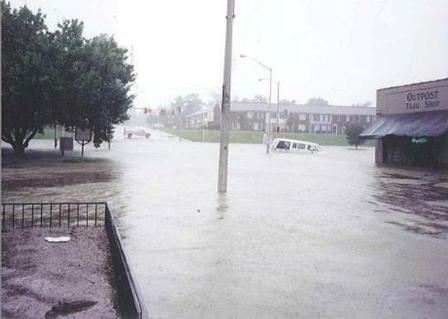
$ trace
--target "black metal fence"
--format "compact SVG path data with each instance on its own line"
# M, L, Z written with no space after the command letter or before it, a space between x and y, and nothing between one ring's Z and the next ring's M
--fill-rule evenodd
M36 227L44 227L97 226L102 226L105 222L107 203L103 202L79 202L73 203L65 202L63 203L2 203L2 231L11 228Z
M144 319L148 318L147 311L142 298L141 293L134 279L132 271L125 254L120 236L113 217L106 202L65 202L63 203L2 203L2 231L15 228L36 227L90 227L101 226L105 228L109 239L118 297L118 301L120 312L122 318L133 318Z

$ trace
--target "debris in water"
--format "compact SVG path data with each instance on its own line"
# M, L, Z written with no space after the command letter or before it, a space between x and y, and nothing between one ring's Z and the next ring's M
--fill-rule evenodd
M68 242L71 238L68 236L62 236L58 237L45 237L45 240L48 242L52 242L56 243L61 242Z
M98 302L90 301L75 301L73 302L60 302L55 306L54 306L45 314L45 318L47 319L51 319L56 318L61 315L64 316L73 313L82 311L87 309L95 305Z

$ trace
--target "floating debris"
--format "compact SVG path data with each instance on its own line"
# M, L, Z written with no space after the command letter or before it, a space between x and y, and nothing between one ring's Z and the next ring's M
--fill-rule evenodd
M67 242L71 239L70 236L60 236L58 237L45 237L45 240L48 242L58 243L61 242Z
M82 300L84 301L64 302L60 302L55 306L54 306L45 314L45 318L47 319L51 319L56 318L61 315L62 316L64 316L73 313L82 311L87 309L95 305L97 302L92 301L88 301Z

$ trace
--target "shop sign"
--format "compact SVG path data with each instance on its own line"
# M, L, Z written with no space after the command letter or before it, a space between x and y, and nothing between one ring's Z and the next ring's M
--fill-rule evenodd
M396 114L422 112L441 110L448 110L448 79L398 87L383 89L377 91L377 112L380 114Z

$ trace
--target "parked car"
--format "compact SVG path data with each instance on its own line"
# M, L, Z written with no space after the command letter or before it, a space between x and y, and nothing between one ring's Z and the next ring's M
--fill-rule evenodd
M130 139L133 137L144 137L148 139L151 135L150 132L145 130L141 128L137 128L127 129L125 127L124 131L124 135L127 136L128 139Z

